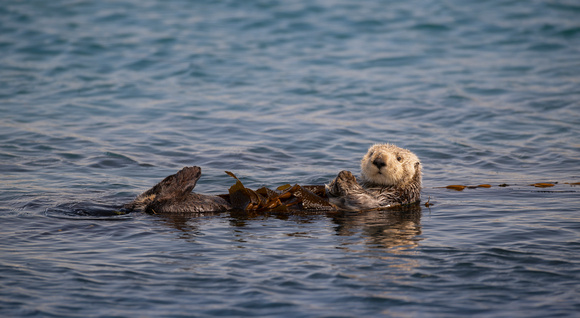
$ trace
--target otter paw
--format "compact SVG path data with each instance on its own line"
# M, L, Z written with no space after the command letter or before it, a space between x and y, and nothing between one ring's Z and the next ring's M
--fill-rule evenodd
M327 194L330 196L338 197L346 195L354 190L361 189L361 187L358 183L354 175L349 171L341 171L338 175L327 187Z

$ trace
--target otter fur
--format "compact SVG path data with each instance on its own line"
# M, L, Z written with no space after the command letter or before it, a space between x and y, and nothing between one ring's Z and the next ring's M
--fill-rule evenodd
M420 200L421 178L421 165L418 157L408 150L389 144L376 144L371 147L361 161L361 173L360 184L350 171L341 171L335 179L323 188L326 193L318 194L321 202L325 202L324 210L360 210L392 207L414 203ZM133 211L137 210L149 213L187 213L220 212L233 210L234 206L227 199L229 195L205 195L192 192L198 180L201 176L201 167L194 166L184 168L175 174L167 177L150 189L139 195L131 202L122 207L127 211Z
M205 195L191 192L195 186L201 175L201 168L196 166L191 167L185 167L175 174L167 177L152 188L139 195L131 202L125 205L124 209L130 211L138 210L150 213L189 213L212 212L223 212L231 209L231 204L219 196Z
M361 173L360 184L350 171L341 171L335 179L326 186L326 191L331 203L343 209L354 210L384 208L414 203L420 201L421 180L421 164L417 156L410 151L390 144L375 144L369 148L366 154L361 161Z

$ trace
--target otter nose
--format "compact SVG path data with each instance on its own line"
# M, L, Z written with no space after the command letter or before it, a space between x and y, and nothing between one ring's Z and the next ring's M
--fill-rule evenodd
M383 159L379 158L376 159L372 161L374 162L372 162L379 170L383 167L387 165L386 164Z

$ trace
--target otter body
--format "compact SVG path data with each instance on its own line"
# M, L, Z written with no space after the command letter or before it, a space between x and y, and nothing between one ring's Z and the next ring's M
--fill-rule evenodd
M303 194L298 195L301 201L306 200L319 203L326 210L359 210L385 208L414 203L420 200L421 178L421 167L419 159L410 151L393 145L385 144L378 144L371 147L361 161L361 174L360 183L350 171L341 171L335 179L325 187L325 193L306 198ZM186 213L219 212L228 211L234 209L233 204L224 198L231 198L226 195L215 196L191 193L201 175L201 167L194 166L184 168L175 174L167 177L152 188L139 195L131 202L125 205L124 209L128 211L140 210L150 213ZM306 204L304 209L311 208L312 204Z
M326 191L331 203L343 209L353 210L383 208L414 203L420 201L421 178L421 165L417 156L410 151L390 144L377 144L370 147L367 153L361 161L361 175L360 182L348 171L341 171L333 181L326 186Z

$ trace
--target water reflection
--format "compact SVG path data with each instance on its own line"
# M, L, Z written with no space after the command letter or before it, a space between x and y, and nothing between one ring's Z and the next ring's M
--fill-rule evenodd
M421 234L421 227L420 223L421 215L421 206L418 204L395 210L372 211L354 214L347 214L333 217L333 222L337 224L336 231L339 236L349 236L358 235L363 239L366 246L373 248L389 249L390 252L395 253L417 247L421 238L417 237Z
M390 253L399 253L417 247L420 241L421 227L420 221L422 213L421 206L417 204L403 208L391 210L361 212L357 213L323 213L336 225L335 231L338 236L355 238L354 240L343 244L352 248L363 245L368 249L379 249L386 250ZM202 220L208 217L225 217L231 228L243 228L254 222L273 218L297 224L313 222L313 218L320 220L320 213L306 214L280 214L249 212L238 212L234 212L210 214L206 213L166 214L157 215L163 223L177 229L186 239L204 232L200 229ZM293 225L289 225L287 229L292 230Z
M158 214L159 219L162 224L166 225L178 230L178 238L186 240L192 240L196 237L202 233L199 222L201 217L210 215L217 215L218 213L214 214L204 213L173 213L171 214Z

